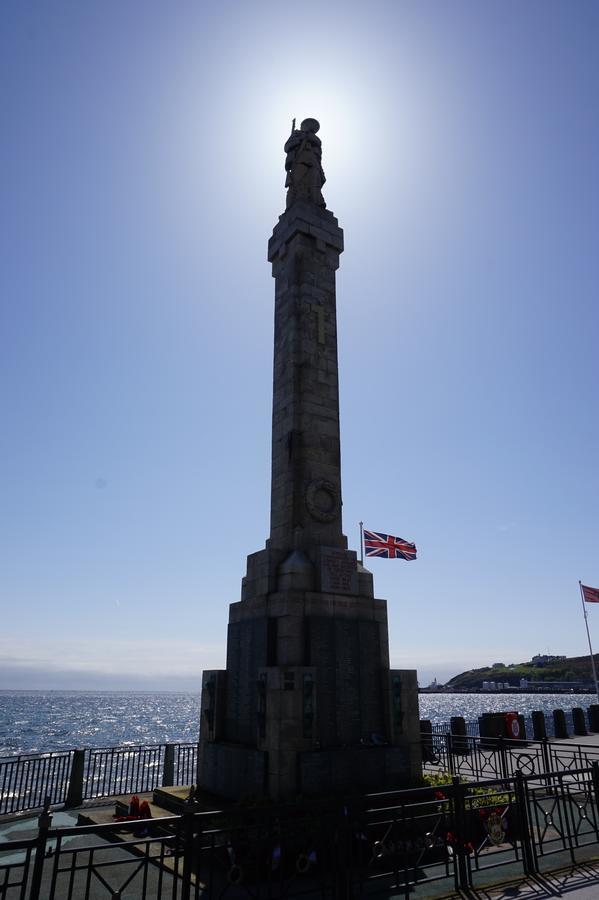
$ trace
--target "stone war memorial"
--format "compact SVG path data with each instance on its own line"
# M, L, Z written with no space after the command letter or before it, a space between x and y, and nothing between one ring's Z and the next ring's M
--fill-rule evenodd
M198 783L200 788L229 798L264 794L275 800L325 792L397 789L421 772L417 684L415 670L390 670L386 601L374 598L372 574L360 564L342 532L342 516L335 275L343 247L343 233L333 213L327 209L321 192L325 181L318 121L306 118L285 143L287 206L275 227L267 249L275 284L275 304L270 535L263 550L249 554L239 602L230 604L226 669L203 672Z

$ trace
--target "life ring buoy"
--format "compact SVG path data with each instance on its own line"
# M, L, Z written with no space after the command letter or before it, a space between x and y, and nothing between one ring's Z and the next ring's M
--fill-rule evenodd
M520 724L518 718L518 714L515 712L510 712L506 714L506 729L508 737L515 739L519 739L521 735L520 730Z

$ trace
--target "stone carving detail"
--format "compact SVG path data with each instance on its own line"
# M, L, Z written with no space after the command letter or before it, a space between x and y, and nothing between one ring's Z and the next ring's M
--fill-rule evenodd
M306 492L306 506L312 518L319 522L328 523L334 521L339 514L340 506L339 492L333 483L323 479L318 479L309 483Z
M321 163L322 153L321 142L317 135L320 126L317 120L309 118L302 121L299 130L295 128L295 120L293 120L292 131L284 147L286 155L285 167L287 174L285 185L288 189L287 194L286 207L288 208L297 200L310 202L322 208L327 207L321 192L326 179Z

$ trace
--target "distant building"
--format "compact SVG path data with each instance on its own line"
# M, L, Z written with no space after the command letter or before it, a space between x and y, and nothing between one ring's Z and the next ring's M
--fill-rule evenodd
M538 667L542 667L554 662L563 662L568 658L564 655L556 655L540 654L532 657L532 664Z
M590 680L580 680L576 681L529 681L529 688L532 690L542 690L546 692L554 691L561 692L566 691L573 692L590 690L594 689L594 683Z

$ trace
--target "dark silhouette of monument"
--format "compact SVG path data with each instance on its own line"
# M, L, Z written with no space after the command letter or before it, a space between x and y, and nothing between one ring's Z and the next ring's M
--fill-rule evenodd
M421 770L416 671L390 670L386 601L374 598L372 574L360 565L342 532L335 276L343 246L343 234L334 215L325 208L318 121L306 118L285 143L287 203L270 240L268 254L275 280L274 380L273 389L271 513L270 536L264 549L249 555L240 601L230 605L226 670L203 672L198 783L203 788L228 797L267 792L273 799L320 791L393 788Z

